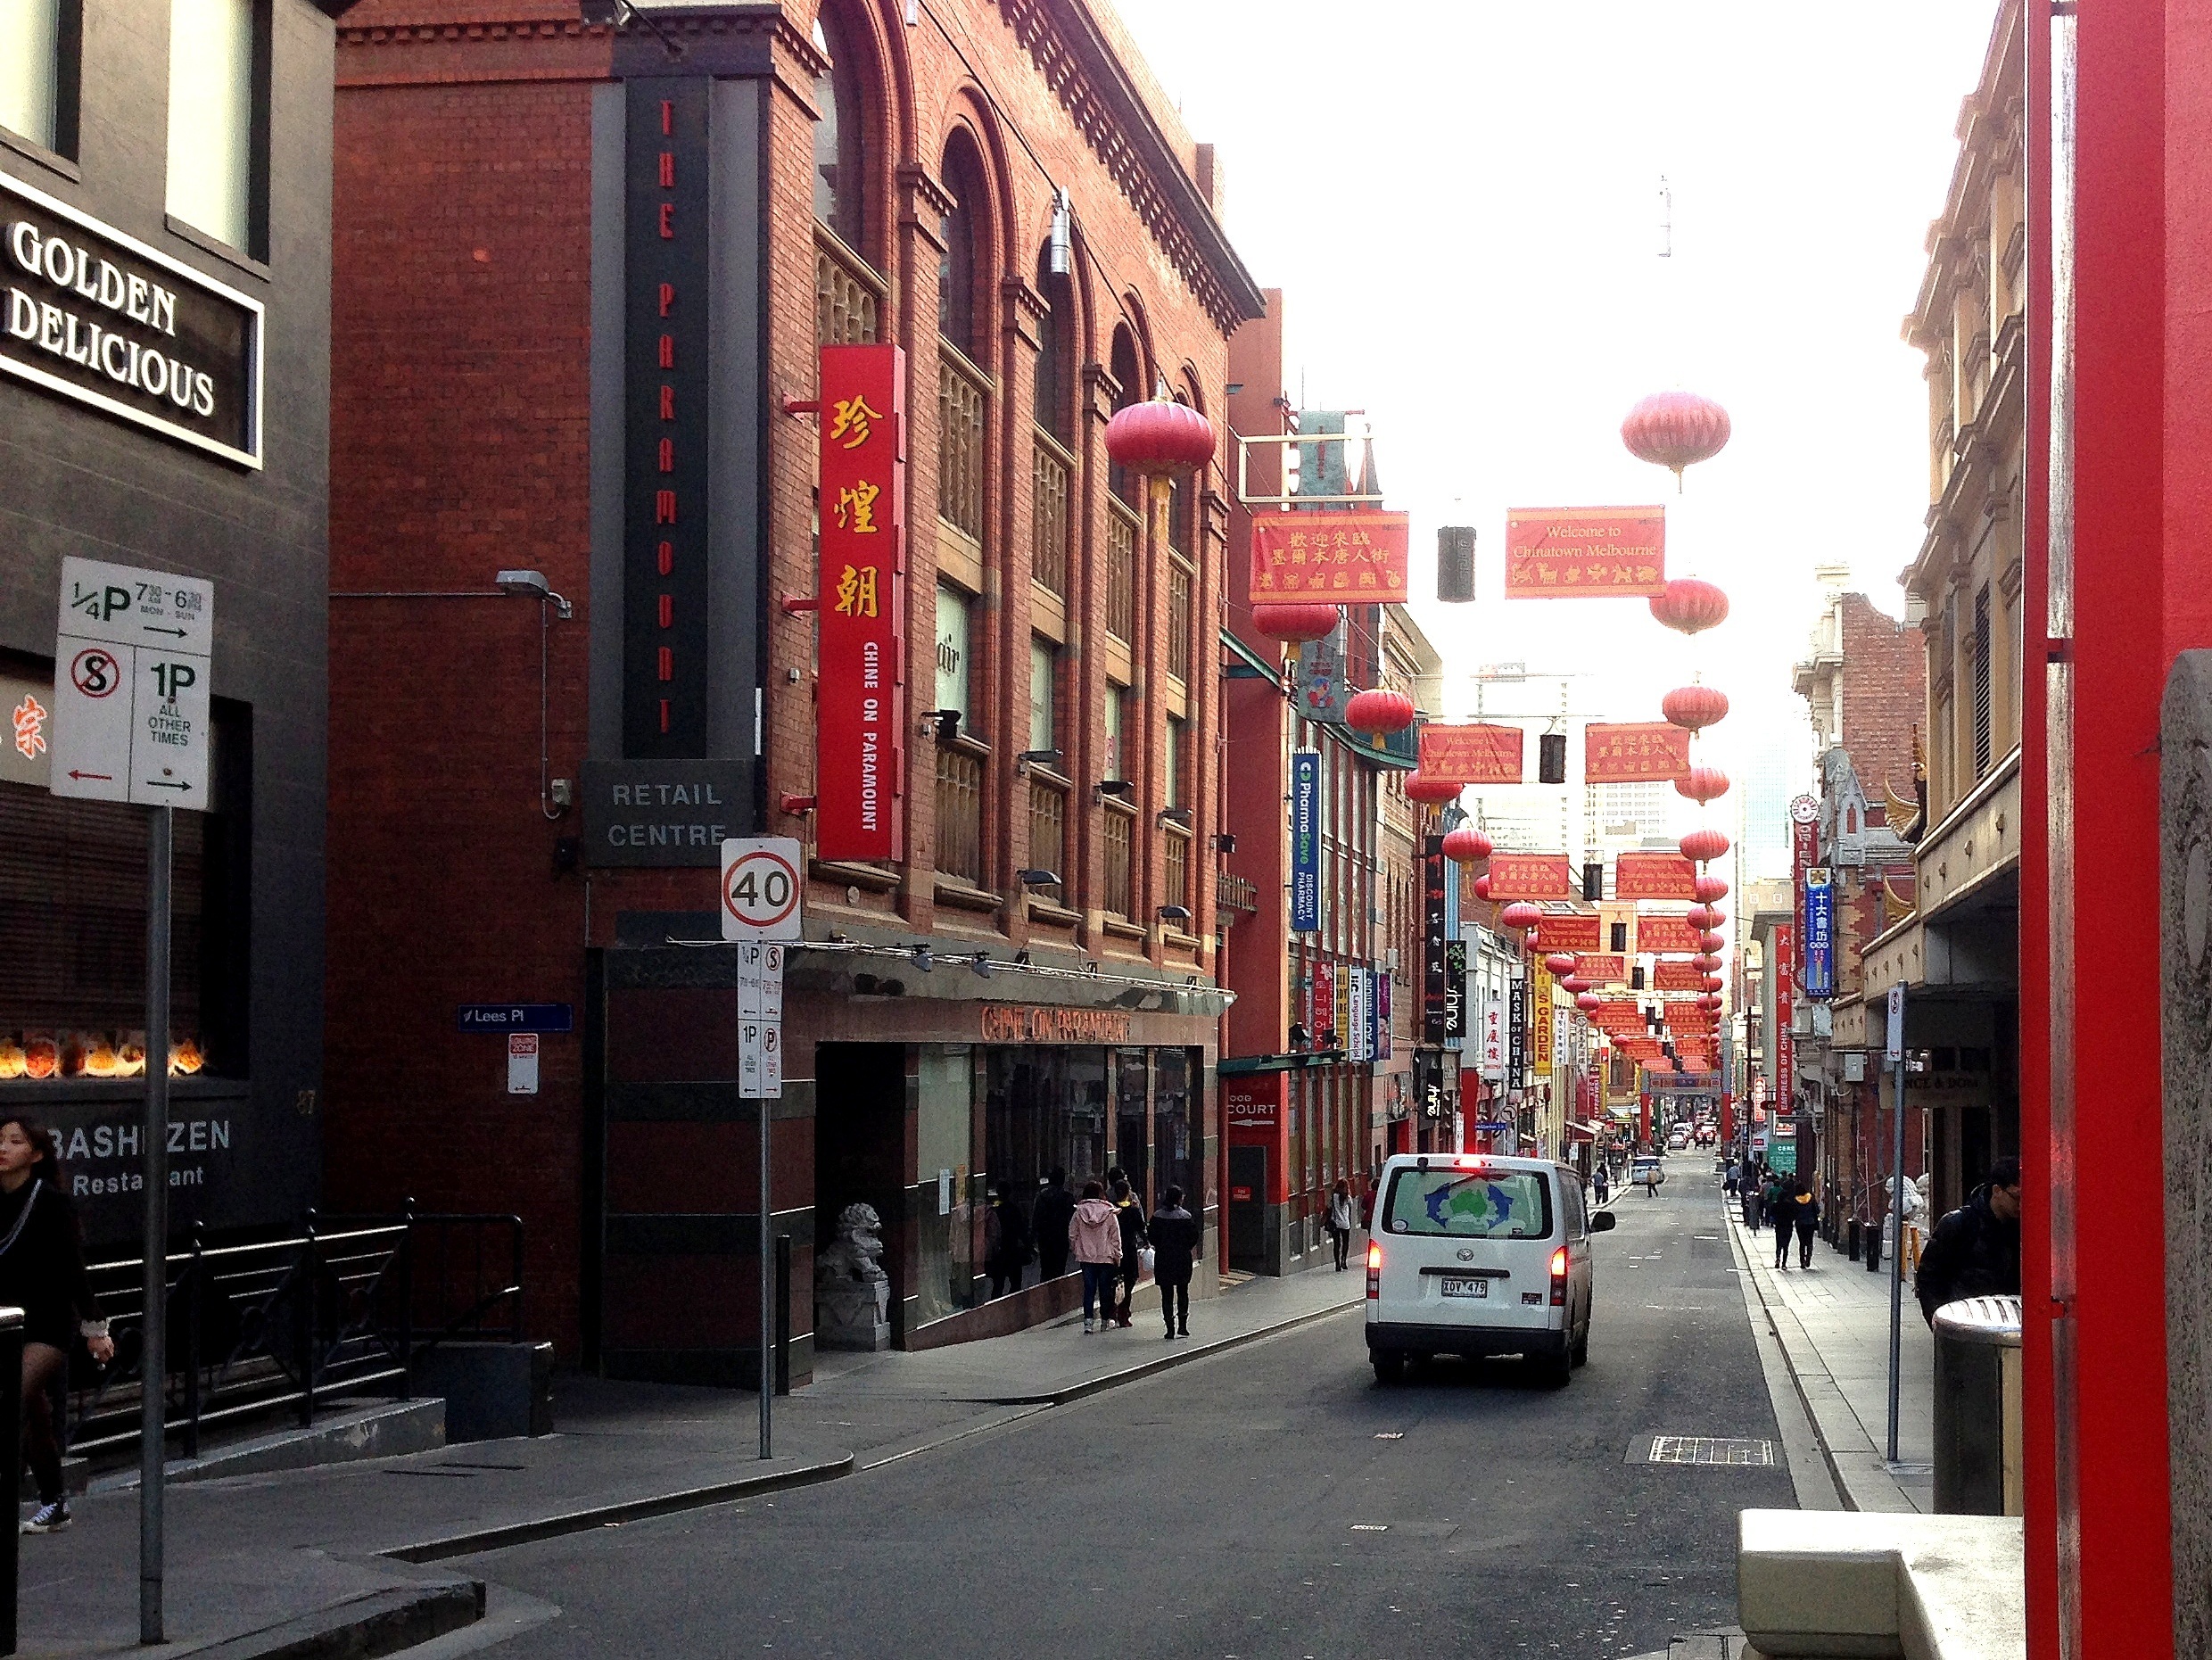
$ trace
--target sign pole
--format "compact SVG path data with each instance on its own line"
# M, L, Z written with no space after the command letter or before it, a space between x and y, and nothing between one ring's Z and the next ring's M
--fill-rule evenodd
M1887 1046L1893 1070L1893 1127L1891 1175L1891 1208L1892 1233L1886 1450L1887 1460L1894 1465L1899 1458L1899 1435L1902 1325L1902 1255L1903 1218L1904 1097L1906 1066L1904 1042L1904 988L1901 983L1891 987L1888 1004Z
M170 1006L171 888L174 808L153 806L149 818L146 1053L143 1173L145 1192L144 1235L140 1519L140 1641L145 1645L163 1642L164 1520L166 1363L165 1346L168 1154L167 1143Z
M758 1240L760 1369L759 1383L759 1458L765 1461L772 1457L772 1405L774 1385L772 1354L774 1286L771 1235L772 1220L770 1102L763 1096L752 1103L757 1115L759 1191Z

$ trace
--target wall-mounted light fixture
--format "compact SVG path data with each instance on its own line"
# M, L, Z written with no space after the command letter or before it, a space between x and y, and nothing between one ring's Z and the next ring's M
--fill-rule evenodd
M919 736L934 736L940 745L949 745L958 739L963 713L957 709L937 709L922 712L920 717L917 731Z
M1134 800L1134 786L1131 781L1123 780L1110 780L1098 781L1094 787L1094 800L1095 805L1109 796L1126 800Z
M1158 814L1158 822L1162 825L1173 824L1187 829L1193 824L1194 816L1192 809L1186 806L1171 806L1162 808Z
M1162 921L1186 922L1191 919L1193 913L1187 906L1171 904L1160 905L1157 913Z
M1016 871L1018 880L1027 888L1047 888L1061 886L1061 880L1057 873L1048 869L1037 868L1023 868Z
M1042 767L1054 771L1060 770L1064 763L1064 755L1060 749L1047 747L1019 752L1015 758L1017 776L1026 775L1031 767Z

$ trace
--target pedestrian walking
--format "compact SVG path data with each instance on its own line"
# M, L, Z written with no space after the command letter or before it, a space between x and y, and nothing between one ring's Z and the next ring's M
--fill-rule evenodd
M1939 1219L1921 1252L1915 1279L1915 1292L1930 1326L1936 1310L1945 1303L1974 1296L2021 1293L2020 1225L2023 1190L2019 1160L2009 1158L1998 1161L1965 1204Z
M1150 1235L1155 1257L1153 1276L1159 1288L1167 1338L1188 1335L1189 1288L1201 1237L1201 1225L1183 1205L1183 1189L1171 1185L1165 1191L1163 1208L1151 1218Z
M1094 1311L1096 1308L1110 1326L1115 1320L1115 1285L1121 1261L1122 1235L1118 1211L1106 1198L1103 1184L1095 1180L1085 1182L1081 1200L1076 1203L1068 1226L1068 1243L1081 1270L1085 1334L1094 1332Z
M1325 1225L1332 1243L1335 1270L1341 1272L1347 1269L1349 1247L1353 1224L1352 1202L1347 1180L1338 1178L1328 1200L1325 1218Z
M1133 1297L1142 1269L1142 1252L1147 1242L1146 1220L1141 1202L1137 1201L1126 1177L1114 1177L1109 1193L1116 1211L1121 1243L1119 1262L1121 1297L1112 1317L1124 1328L1132 1325Z
M1791 1218L1797 1239L1800 1269L1811 1270L1813 1242L1820 1209L1818 1195L1803 1177L1797 1179Z
M23 1457L35 1479L39 1503L21 1532L44 1535L70 1526L53 1411L52 1393L66 1378L70 1353L81 1338L96 1363L104 1366L114 1353L106 1321L100 1317L84 1263L78 1226L61 1179L53 1137L42 1126L27 1119L0 1119L0 1302L24 1309L24 1342L21 1373Z
M1737 1194L1739 1187L1739 1172L1737 1164L1731 1158L1727 1164L1724 1183L1724 1193L1731 1197Z
M1055 1279L1068 1272L1069 1225L1077 1203L1069 1188L1066 1169L1055 1166L1050 1173L1047 1184L1037 1194L1032 1210L1032 1234L1039 1254L1040 1283Z
M1036 1254L1032 1242L1030 1216L1008 1185L1002 1183L994 1187L994 1198L986 1217L986 1262L993 1298L1020 1291L1026 1267Z
M1794 1185L1777 1174L1772 1178L1765 1197L1769 1225L1773 1232L1775 1242L1774 1268L1786 1271L1789 1265L1790 1246L1794 1232L1793 1218Z
M1606 1161L1601 1159L1596 1165L1593 1176L1593 1186L1597 1203L1602 1206L1607 1202L1610 1190L1610 1175Z

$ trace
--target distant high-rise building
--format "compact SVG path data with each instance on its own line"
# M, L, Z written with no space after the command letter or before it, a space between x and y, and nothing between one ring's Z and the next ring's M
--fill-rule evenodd
M1743 875L1747 879L1787 876L1791 869L1791 848L1788 805L1793 797L1810 789L1812 780L1812 739L1809 721L1801 704L1787 709L1743 751L1743 778L1735 795L1741 805L1737 835Z

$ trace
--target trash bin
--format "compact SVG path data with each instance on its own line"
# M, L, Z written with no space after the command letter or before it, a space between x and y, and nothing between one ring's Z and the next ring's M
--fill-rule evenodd
M1937 1513L2018 1515L2021 1509L2021 1300L2016 1296L1982 1296L1948 1303L1938 1309L1934 1318L1935 1351L1934 1447L1935 1507Z

